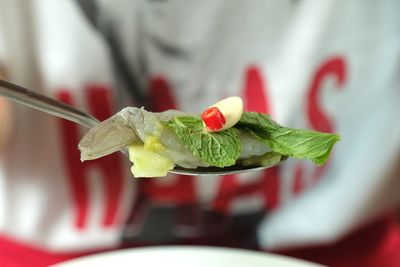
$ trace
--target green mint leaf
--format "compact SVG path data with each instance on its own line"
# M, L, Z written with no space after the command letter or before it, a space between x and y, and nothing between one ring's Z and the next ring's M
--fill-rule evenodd
M281 126L271 119L268 115L254 112L246 112L235 126L239 129L249 131L254 136L266 142L274 152L287 156L304 159L311 159L315 164L320 165L324 164L327 160L334 144L340 140L340 136L336 134L323 133L314 131L284 127Z
M260 113L254 112L244 112L241 117L239 121L239 124L244 124L249 125L253 127L259 128L263 130L267 128L268 129L273 129L281 127L279 124L272 120L270 116L267 114Z
M231 128L220 132L207 132L203 130L203 124L200 118L188 116L184 116L180 117L176 117L170 121L169 121L164 124L173 130L184 145L188 149L196 156L200 157L205 162L210 165L218 167L225 167L234 165L240 154L241 148L240 140L236 133L236 129Z
M268 140L269 145L273 151L289 156L305 159L311 159L315 164L320 165L324 164L327 160L334 144L340 140L340 136L336 134L320 133L321 132L310 131L299 129L294 129L282 127L273 132Z
M240 121L234 127L247 131L251 134L256 138L261 139L259 140L264 141L270 138L272 132L273 132L281 126L271 119L269 115L260 113L252 112L244 112L241 117Z

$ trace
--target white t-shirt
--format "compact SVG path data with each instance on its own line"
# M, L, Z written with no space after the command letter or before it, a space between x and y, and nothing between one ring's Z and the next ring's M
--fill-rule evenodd
M104 119L127 104L144 105L155 110L174 108L190 112L200 112L206 107L224 97L231 95L243 96L246 110L268 112L282 125L339 133L342 139L335 147L326 166L317 168L311 162L290 159L279 167L263 173L253 173L234 176L204 178L172 176L158 179L138 180L131 177L127 160L118 153L95 162L81 163L76 145L85 129L26 107L15 106L14 132L5 151L1 155L0 180L0 232L11 238L52 251L74 251L115 247L124 242L131 244L154 244L178 242L187 238L216 238L221 231L234 231L242 218L255 219L252 228L257 229L259 241L264 248L271 249L330 243L398 204L400 181L394 177L393 168L399 159L400 126L397 122L400 94L400 2L395 0L377 1L320 1L314 0L290 1L242 0L164 1L97 1L97 10L91 22L77 2L64 0L38 0L29 2L2 0L0 27L0 60L9 70L11 80L37 89L51 96L75 105ZM30 15L17 23L22 5Z

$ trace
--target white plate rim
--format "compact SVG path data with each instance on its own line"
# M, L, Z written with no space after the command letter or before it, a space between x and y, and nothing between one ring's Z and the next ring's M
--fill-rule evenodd
M243 249L207 246L195 246L189 245L185 246L177 245L170 245L166 246L153 246L147 247L129 248L94 254L77 258L54 265L52 267L72 267L95 266L109 266L117 261L120 262L124 260L139 258L139 259L148 256L149 261L160 260L153 258L155 255L167 257L173 253L183 253L180 255L191 255L198 258L215 257L222 257L229 261L236 260L243 260L247 262L260 262L260 266L300 267L320 267L321 265L294 258L266 252L261 252ZM140 264L129 264L129 266L140 266ZM199 266L197 263L192 266ZM172 264L178 267L179 265ZM121 266L120 264L116 266Z

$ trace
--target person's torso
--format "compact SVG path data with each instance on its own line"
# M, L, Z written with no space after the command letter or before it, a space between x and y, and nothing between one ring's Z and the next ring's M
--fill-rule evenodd
M116 154L95 162L81 163L76 146L83 129L75 125L23 107L16 107L15 134L2 164L0 230L8 235L55 250L72 250L107 246L125 242L129 244L155 244L184 242L188 240L220 240L225 236L235 236L227 242L237 242L249 235L266 214L281 216L280 225L306 220L320 210L313 203L324 200L330 202L349 190L361 199L366 196L357 193L361 183L375 185L380 172L389 167L386 161L399 144L398 126L383 143L379 140L399 108L397 102L399 95L398 61L400 48L394 0L381 5L377 1L340 3L333 1L233 1L145 1L117 2L107 12L119 14L116 18L105 20L115 32L105 39L90 23L74 1L35 1L33 12L36 66L44 92L58 99L78 106L102 119L107 117L127 103L117 96L124 89L124 95L143 95L146 106L155 111L173 108L196 113L225 96L236 95L243 97L246 110L270 113L281 124L327 132L339 132L342 137L326 166L318 167L307 161L289 160L281 166L259 173L221 177L198 178L172 175L165 178L136 180L128 175L129 165L122 155ZM114 37L126 62L118 62L108 47ZM137 88L126 88L130 83L122 73L113 76L112 68L117 66L117 70L126 70L136 81ZM285 243L304 242L304 237L282 235ZM290 212L291 204L300 202L304 214ZM372 157L365 149L377 151L380 157ZM338 210L325 211L327 216L336 216ZM308 232L319 223L315 221L309 227L302 225ZM329 191L323 184L330 184L333 190ZM356 205L350 207L350 211L358 211ZM312 191L307 198L301 193ZM353 214L363 218L364 212Z

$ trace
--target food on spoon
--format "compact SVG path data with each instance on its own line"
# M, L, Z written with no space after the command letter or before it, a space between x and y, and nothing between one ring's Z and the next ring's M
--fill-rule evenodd
M207 109L202 113L201 118L204 124L204 128L206 131L215 132L222 130L226 122L225 116L222 113L217 107L211 107Z
M220 101L208 108L202 113L201 118L203 122L205 127L204 126L205 131L215 132L224 130L229 128L235 125L240 119L243 112L243 102L240 97L234 96L236 97L230 97Z
M127 107L108 119L102 122L88 131L79 144L82 160L88 160L98 158L128 147L130 159L133 163L132 172L135 177L153 177L164 176L177 165L186 168L210 167L209 166L222 168L240 164L246 166L268 166L276 164L286 157L291 157L311 160L318 165L324 164L327 160L334 144L340 140L340 135L285 127L281 126L270 118L267 114L252 112L243 112L242 100L238 97L232 97L221 101L207 109L199 116L190 115L176 110L170 110L159 113L148 112L142 108Z

